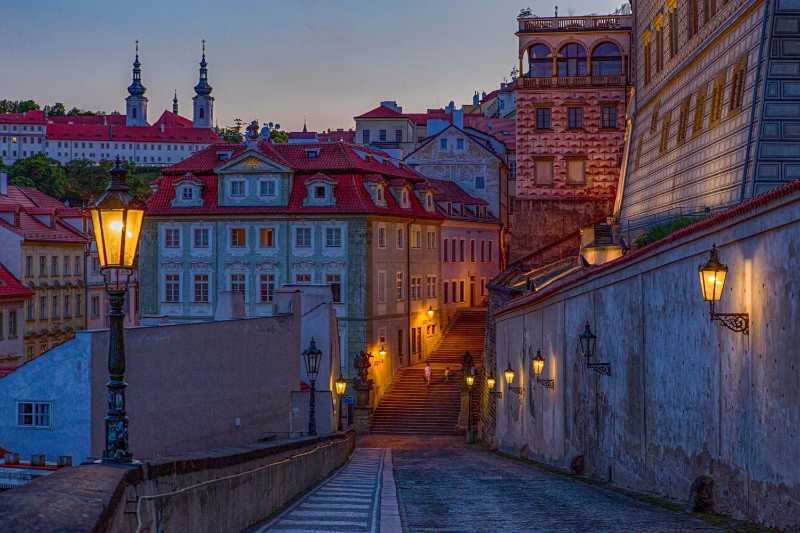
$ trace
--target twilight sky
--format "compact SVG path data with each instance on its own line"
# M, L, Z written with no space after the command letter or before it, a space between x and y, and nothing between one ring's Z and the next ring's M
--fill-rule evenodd
M2 0L0 73L0 99L34 99L42 103L64 102L68 107L124 111L135 39L139 39L151 121L171 105L173 88L177 89L182 115L191 116L191 99L197 75L201 38L207 39L210 84L214 87L216 121L224 127L236 117L278 122L287 130L300 130L305 116L311 130L354 126L352 117L376 106L380 100L397 100L407 112L442 106L452 99L458 104L469 103L474 90L492 91L516 63L515 18L521 7L532 6L535 13L551 17L554 3L558 3L560 14L610 13L622 0L575 0L536 2L529 0L242 0L139 0L132 2L93 0Z

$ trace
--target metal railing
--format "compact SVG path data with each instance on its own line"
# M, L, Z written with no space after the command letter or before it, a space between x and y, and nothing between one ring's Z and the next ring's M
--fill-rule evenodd
M582 87L624 87L627 83L626 76L622 75L614 76L575 76L561 77L557 76L547 77L530 77L526 76L518 79L518 88L525 89L571 88Z
M631 29L633 19L631 15L609 15L603 16L557 17L531 17L519 18L519 32L526 33L569 31L593 31L612 30Z

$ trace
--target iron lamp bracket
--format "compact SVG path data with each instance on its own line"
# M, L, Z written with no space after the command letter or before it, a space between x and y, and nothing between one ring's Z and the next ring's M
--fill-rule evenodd
M749 313L716 313L714 302L710 301L710 317L712 321L716 321L733 332L742 333L749 336Z
M550 389L554 389L555 387L555 379L541 379L537 378L537 382L543 386L544 387Z
M610 363L596 363L588 362L587 365L588 368L602 375L611 376Z

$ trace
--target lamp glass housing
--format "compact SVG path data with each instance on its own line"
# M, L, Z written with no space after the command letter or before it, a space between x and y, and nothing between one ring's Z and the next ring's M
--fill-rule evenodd
M496 379L491 373L486 379L487 386L490 391L494 389L496 384Z
M537 377L541 375L543 371L544 367L545 360L542 355L540 350L537 350L536 356L533 358L532 363L534 373Z
M381 344L379 351L380 352L378 352L381 357L385 357L387 353L386 349L384 344Z
M434 310L433 310L432 306L429 306L429 309L427 310L427 314L429 318L433 318L434 314Z
M308 347L302 354L305 361L307 373L310 380L316 380L319 372L319 364L321 360L322 352L316 346L315 340L312 338Z
M587 358L593 358L596 350L596 343L597 337L592 331L588 322L587 322L583 333L579 335L579 342L582 355Z
M728 270L727 266L720 262L718 252L715 245L710 252L709 260L699 268L699 278L701 290L704 300L710 302L719 301L722 296Z
M470 387L472 387L474 384L475 378L473 375L469 374L468 374L465 379L466 379L466 384Z
M505 371L504 372L504 376L508 385L512 385L515 377L515 374L509 363L509 365Z
M340 375L335 381L335 388L337 395L341 396L345 393L347 385L347 381Z

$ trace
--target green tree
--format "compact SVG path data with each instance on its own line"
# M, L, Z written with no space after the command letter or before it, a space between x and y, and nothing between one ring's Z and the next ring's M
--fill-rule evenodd
M220 136L223 140L228 143L240 143L243 141L243 137L242 133L234 128L225 128L219 132Z
M66 180L63 167L56 161L43 154L36 154L27 158L16 161L8 170L10 184L33 187L47 194L60 200L65 199Z
M64 116L66 113L66 109L64 104L60 102L56 102L55 104L47 109L49 115L58 116Z
M270 139L273 143L280 144L284 144L288 143L288 133L277 129L271 129L270 132Z
M108 172L112 166L111 162L104 161L96 165L91 160L82 159L70 161L64 166L65 178L65 198L75 205L87 205L105 189L109 176Z
M23 113L32 110L40 110L40 105L33 100L25 100L17 103L17 113Z

